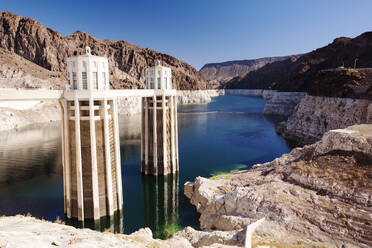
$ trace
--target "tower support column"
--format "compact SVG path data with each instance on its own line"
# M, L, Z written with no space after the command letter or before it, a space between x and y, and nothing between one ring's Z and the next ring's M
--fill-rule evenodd
M93 210L94 218L95 220L100 219L99 198L98 181L97 160L96 140L95 119L94 103L93 98L94 97L90 96L89 101L89 110L90 132L90 138L91 158L92 180L93 203Z
M165 91L159 92L152 97L149 97L142 101L143 105L142 111L142 143L141 147L143 154L141 164L141 170L143 174L160 175L165 175L178 172L177 157L178 159L177 137L176 106L175 95L174 91Z
M106 177L107 197L108 211L107 211L109 216L112 216L114 213L113 198L112 175L111 152L110 141L110 137L109 133L110 131L109 126L108 111L107 98L104 98L103 102L104 120L104 140L105 146L104 144L105 154L105 161L106 167L105 165L106 173Z
M121 169L120 148L120 141L119 130L118 117L117 100L115 97L112 101L113 109L112 113L113 117L114 133L115 151L116 171L116 177L117 195L118 209L122 209L123 203L122 184Z
M79 221L83 221L84 220L84 216L83 185L83 172L82 168L81 147L80 126L80 114L79 101L77 95L75 94L74 106L75 108L75 143L76 147L75 149L76 153L75 158L76 156L76 173L77 185L76 189L77 195L77 207L78 205L77 212L77 216Z

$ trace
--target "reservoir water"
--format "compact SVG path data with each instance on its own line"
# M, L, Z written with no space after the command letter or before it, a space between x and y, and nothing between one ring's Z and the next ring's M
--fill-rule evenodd
M236 96L220 96L214 98L211 103L204 105L180 105L178 115L180 171L177 175L164 177L143 176L140 172L140 115L120 118L120 131L124 208L122 225L119 229L125 233L130 233L142 227L149 226L152 230L155 237L166 237L168 233L188 225L198 228L198 216L194 207L190 205L183 195L183 184L187 181L192 181L198 176L208 177L221 173L237 170L248 169L254 164L270 161L284 153L289 152L289 148L284 139L276 134L274 124L267 120L262 113L266 101L259 97ZM53 221L59 218L64 220L60 129L59 124L51 123L33 126L20 130L0 133L0 215L30 214L36 217Z

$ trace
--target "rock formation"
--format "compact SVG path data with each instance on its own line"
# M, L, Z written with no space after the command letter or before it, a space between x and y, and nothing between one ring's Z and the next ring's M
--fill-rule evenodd
M326 133L320 141L312 145L294 149L289 153L271 162L255 165L251 170L217 176L211 179L207 179L199 177L193 182L185 183L184 193L200 214L200 224L203 231L217 230L230 232L235 231L236 238L244 227L255 220L265 217L266 221L257 230L254 242L273 246L270 247L339 247L370 247L372 243L371 215L372 205L372 186L370 178L372 177L372 125L357 125L345 129L333 130ZM236 239L234 244L242 244L240 239Z
M282 118L286 119L290 116L292 115L295 110L295 108L306 95L306 93L298 92L271 92L273 93L268 96L267 94L265 97L268 101L265 106L263 113L266 115L276 115L281 117Z
M311 143L314 141L319 140L326 131L334 129L338 129L353 125L367 123L372 124L372 100L344 98L304 96L295 108L293 114L289 116L288 120L278 125L277 131L285 137L294 140L301 141L298 143Z
M355 59L358 59L356 64L357 68L372 68L372 32L366 32L352 39L343 37L335 39L332 43L328 45L301 56L293 56L289 59L268 64L257 70L249 73L243 78L235 78L225 85L228 88L235 88L240 89L244 88L253 89L272 89L291 92L298 91L310 93L311 95L335 97L370 98L372 93L372 74L363 69L353 75L345 75L350 73L347 69L334 73L321 73L322 70L328 69L337 68L343 65L346 67L354 67Z
M256 70L266 65L267 64L288 59L290 56L283 56L279 57L268 57L256 59L246 60L230 61L218 63L209 63L204 65L200 70L200 72L204 79L206 79L209 85L214 88L220 87L227 82L236 77L244 77L248 73Z
M223 95L225 91L221 90L196 90L192 91L179 91L177 92L178 96L178 104L205 104L211 102L211 98L219 95Z
M13 217L0 217L0 247L17 247L21 248L38 247L126 247L130 248L143 247L169 247L192 248L192 246L185 238L179 237L175 237L165 241L156 239L153 239L151 229L145 228L129 235L119 234L115 234L108 232L103 233L87 229L77 229L71 226L48 222L43 220L38 220L32 217L15 216Z
M207 85L197 70L188 64L168 55L160 53L147 48L142 48L124 41L102 40L93 37L88 34L81 31L77 31L71 35L64 37L58 32L44 26L37 21L31 18L24 17L7 12L0 12L0 47L6 50L16 54L46 69L57 77L62 81L66 82L66 74L65 70L66 62L66 57L84 53L85 46L89 45L95 55L104 56L109 59L110 75L110 83L113 88L144 88L145 70L148 66L153 66L156 60L161 60L164 66L168 66L172 69L173 87L179 89L204 89Z

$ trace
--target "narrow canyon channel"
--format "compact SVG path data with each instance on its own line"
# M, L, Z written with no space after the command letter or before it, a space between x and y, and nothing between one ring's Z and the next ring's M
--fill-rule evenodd
M166 233L187 226L198 228L198 216L193 206L188 203L183 195L183 184L187 181L193 181L196 176L209 177L235 170L247 169L254 164L270 161L284 153L289 152L290 148L284 139L276 134L274 124L265 118L262 113L266 101L260 97L237 96L217 96L211 103L203 105L180 105L178 115L179 141L180 171L177 175L164 177L142 176L140 170L140 145L141 139L140 116L120 116L120 132L124 206L123 218L117 224L119 232L130 233L146 226L151 228L155 237L165 237ZM17 131L1 132L0 137L0 215L30 214L36 217L53 221L58 218L64 221L63 202L63 191L60 128L58 123L34 125ZM108 227L102 226L101 231Z

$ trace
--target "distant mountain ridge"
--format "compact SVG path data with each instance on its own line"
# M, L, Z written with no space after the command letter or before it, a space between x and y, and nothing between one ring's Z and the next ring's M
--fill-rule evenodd
M256 70L266 65L267 64L288 59L291 56L278 56L276 57L267 57L255 59L243 60L228 61L219 63L206 63L200 70L201 75L202 73L203 78L207 80L208 84L215 87L219 87L235 77L244 77L248 73Z
M82 31L77 31L71 35L64 37L58 32L44 26L34 19L17 15L10 12L0 12L0 48L15 54L48 70L55 73L55 77L59 77L59 81L67 81L66 76L66 58L73 55L79 54L83 54L85 46L90 46L93 54L107 57L109 61L110 79L111 86L114 88L143 88L145 79L145 69L150 66L154 65L156 60L161 60L164 66L169 66L172 70L173 82L173 86L178 89L206 89L206 82L197 70L188 64L166 54L159 53L153 50L146 48L142 48L125 41L103 40L97 39ZM10 54L4 53L8 58ZM52 89L55 84L51 83ZM51 77L51 82L55 79ZM8 70L7 75L11 74ZM21 63L25 65L29 63ZM25 68L18 68L22 70Z
M349 68L353 68L356 61L356 68L372 68L372 32L366 32L354 38L341 37L336 39L328 45L301 56L291 56L288 60L279 61L268 64L257 70L249 73L242 78L235 78L225 84L224 88L248 89L272 89L282 91L300 91L315 95L345 97L372 98L372 76L369 69L364 69L353 71L353 69L345 69L333 70L324 72L324 70L337 68L343 65Z

